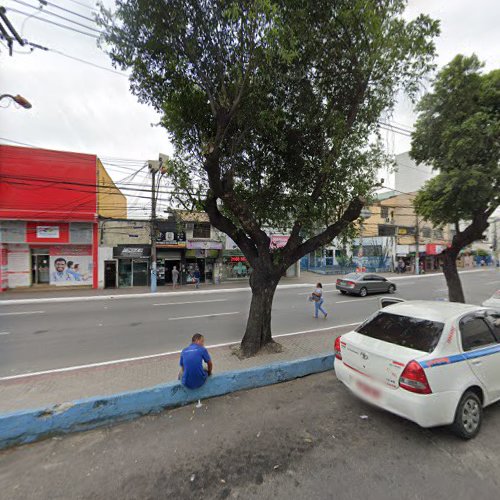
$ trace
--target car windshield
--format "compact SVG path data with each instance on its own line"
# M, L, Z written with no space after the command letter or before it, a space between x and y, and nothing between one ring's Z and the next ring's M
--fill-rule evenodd
M360 280L362 277L362 275L357 273L350 273L345 276L344 279L351 280L355 280L353 281Z
M376 316L368 320L356 329L357 332L366 336L401 346L429 353L434 350L439 340L444 327L443 323L417 318L392 314L385 312L379 312Z

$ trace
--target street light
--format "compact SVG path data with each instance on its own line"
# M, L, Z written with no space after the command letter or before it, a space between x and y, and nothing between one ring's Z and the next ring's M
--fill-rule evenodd
M5 98L9 98L22 107L26 109L28 109L32 108L32 104L25 98L22 96L18 94L19 95L14 96L10 94L3 94L1 95L0 96L0 101L4 99Z

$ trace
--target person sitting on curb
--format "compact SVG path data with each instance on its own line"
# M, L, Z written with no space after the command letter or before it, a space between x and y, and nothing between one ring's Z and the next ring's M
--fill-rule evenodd
M208 350L204 346L204 336L198 333L193 335L191 345L182 350L180 358L180 364L181 370L179 374L179 378L184 386L190 389L196 389L202 386L206 381L207 377L211 375L213 366ZM203 361L207 364L207 368L204 368Z

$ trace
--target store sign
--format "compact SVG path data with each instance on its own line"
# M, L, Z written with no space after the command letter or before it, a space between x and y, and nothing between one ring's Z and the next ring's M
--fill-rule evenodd
M426 247L426 254L429 255L437 255L441 253L446 247L444 245L432 244L427 244Z
M157 243L165 244L170 246L173 245L185 246L186 237L184 232L178 232L178 233L170 231L157 231L156 235L156 239Z
M409 235L414 235L416 234L416 230L415 227L398 227L398 235L402 236Z
M271 240L270 245L271 249L276 249L285 247L288 241L289 237L289 235L271 235Z
M216 250L220 250L224 247L223 246L222 242L210 240L204 241L188 240L187 243L187 248L190 249Z
M115 257L130 258L141 258L150 256L150 247L115 247L113 250L113 254Z
M231 256L230 258L230 262L247 262L247 258L243 256Z
M90 245L63 245L59 246L51 246L49 251L50 255L50 285L60 286L91 285L93 280L93 265Z
M57 239L60 237L59 226L55 226L37 225L36 228L36 237L40 239Z

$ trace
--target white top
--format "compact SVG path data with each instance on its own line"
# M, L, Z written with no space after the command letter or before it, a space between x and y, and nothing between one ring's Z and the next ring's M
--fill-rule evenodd
M316 288L315 290L315 294L321 297L323 292L322 288Z

